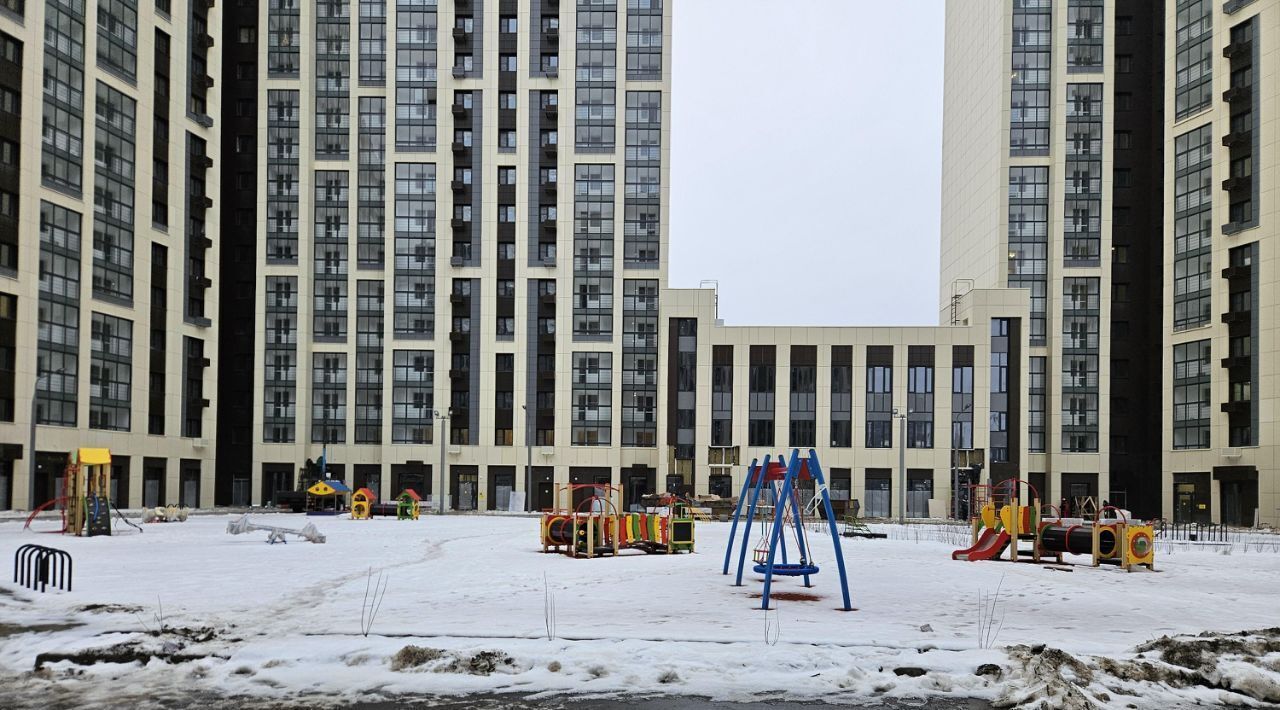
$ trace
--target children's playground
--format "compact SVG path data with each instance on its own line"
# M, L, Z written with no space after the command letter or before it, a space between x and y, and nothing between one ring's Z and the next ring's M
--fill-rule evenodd
M826 510L825 471L815 455L792 451L759 460L746 469L734 519L693 521L678 501L644 513L619 513L611 490L564 490L557 508L539 516L413 515L416 494L384 500L353 490L337 515L269 513L192 515L180 524L123 524L117 516L109 534L93 534L93 454L81 454L84 505L69 507L70 526L55 515L0 521L0 550L10 555L23 544L55 547L74 560L72 589L38 591L0 579L0 707L124 705L199 693L288 702L371 702L424 694L694 695L727 700L777 699L898 704L928 699L979 700L1033 708L1032 698L1050 699L1048 707L1162 707L1280 703L1280 662L1276 589L1280 589L1280 549L1247 540L1232 547L1140 540L1146 525L1106 510L1087 520L1061 517L1021 481L975 492L975 519L967 523L861 526L881 539L854 536ZM799 481L814 495L807 500L794 494Z

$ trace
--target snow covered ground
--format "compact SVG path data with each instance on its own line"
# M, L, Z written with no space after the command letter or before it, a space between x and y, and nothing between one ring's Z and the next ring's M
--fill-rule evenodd
M748 571L742 588L721 574L728 524L698 523L698 554L578 560L539 553L536 518L504 516L425 517L417 522L262 514L254 521L297 529L314 521L328 543L265 544L266 533L226 535L227 515L197 516L184 523L146 525L141 535L126 527L110 538L76 538L22 531L21 522L0 522L0 553L7 564L18 545L31 542L67 549L75 558L74 592L37 593L0 581L0 707L112 705L199 696L249 697L314 705L431 694L502 693L701 695L717 699L823 699L835 702L880 702L930 697L977 698L1008 706L1161 708L1222 704L1269 706L1280 701L1280 600L1280 554L1176 550L1157 558L1158 574L1079 565L1068 571L1030 564L952 562L956 531L942 526L885 526L895 540L843 540L855 612L841 612L830 539L814 538L813 550L823 569L808 591L796 580L777 580L774 592L813 592L817 600L776 600L776 611L759 611L759 577ZM388 586L368 637L361 634L361 615L371 572ZM978 596L996 594L994 648L980 648Z

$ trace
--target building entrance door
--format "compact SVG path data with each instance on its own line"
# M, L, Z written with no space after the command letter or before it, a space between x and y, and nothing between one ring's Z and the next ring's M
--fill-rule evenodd
M1195 485L1191 483L1179 483L1175 485L1175 503L1174 518L1175 522L1189 522L1195 519Z
M889 517L891 513L891 481L888 476L874 475L868 474L865 485L866 494L866 506L862 513L866 517Z
M641 468L624 469L623 473L624 479L624 499L622 503L624 511L629 511L643 505L643 496L654 492L652 482L655 475L650 470Z
M1256 481L1237 481L1221 481L1221 520L1223 524L1241 527L1250 527L1254 525L1255 521L1258 497Z
M456 494L455 509L461 511L472 511L477 509L478 479L478 473L457 471L456 476ZM454 467L456 471L461 467Z
M1180 523L1209 523L1211 519L1210 476L1206 473L1174 473L1174 521Z
M246 477L237 477L232 480L232 505L235 507L248 507L251 503L251 479Z

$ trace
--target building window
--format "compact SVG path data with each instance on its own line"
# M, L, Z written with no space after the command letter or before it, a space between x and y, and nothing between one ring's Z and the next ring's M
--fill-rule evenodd
M574 257L573 332L575 338L583 336L597 337L612 336L614 227L614 166L605 164L581 164L575 166L575 206Z
M1211 316L1211 249L1212 157L1211 125L1206 125L1175 137L1174 244L1174 330L1180 330L1209 323Z
M359 82L361 86L385 86L387 45L386 40L386 0L359 0ZM378 100L385 102L385 97Z
M129 302L133 297L134 185L134 168L135 102L99 80L97 84L97 108L95 162L93 291L95 296Z
M268 90L267 95L267 183L266 256L268 263L296 263L298 258L299 204L299 90Z
M934 348L930 346L908 346L907 431L907 448L931 449L934 445Z
M314 191L315 208L313 262L313 339L318 342L345 342L348 326L348 275L349 179L347 171L316 171Z
M494 404L495 416L494 445L499 446L514 446L514 353L496 353L495 358L495 395Z
M617 2L602 2L598 0L577 0L577 67L575 90L577 109L575 113L575 146L581 152L612 152L615 146L616 104Z
M816 407L817 351L816 346L792 346L791 351L789 411L790 415L788 445L792 447L808 448L816 445Z
M865 444L866 448L891 448L893 444L893 404L893 368L892 364L893 350L892 346L868 346L867 351L866 386L866 433Z
M733 345L713 345L712 350L712 418L711 447L725 447L732 446L733 436L732 428L733 412Z
M749 356L748 387L749 400L748 446L773 446L775 426L774 420L775 412L774 400L775 396L775 346L750 346Z
M831 447L848 448L852 446L852 408L853 346L833 346L831 352Z
M151 250L151 277L149 286L151 290L150 317L150 338L148 358L148 434L163 436L166 432L166 375L167 345L169 341L168 326L168 248L161 244L153 242Z
M1210 354L1210 341L1206 339L1177 345L1173 349L1173 449L1210 448L1211 371Z
M626 181L625 190L624 253L625 263L628 268L657 268L659 262L661 197L661 92L628 91L626 95Z
M358 280L357 285L356 322L356 359L355 444L380 444L382 439L384 328L384 301L385 283L380 280Z
M435 3L424 3L413 0L397 0L396 90L396 131L395 142L398 149L404 151L434 151L437 141L436 134L437 106L435 95L437 79L437 15Z
M321 444L346 442L346 407L347 357L345 353L324 352L312 354L312 381L311 442Z
M43 185L78 196L82 190L84 94L84 4L75 0L50 0L46 5L44 91L41 174Z
M424 350L396 350L393 356L393 388L392 443L403 444L429 444L433 443L434 375L434 351Z
M359 268L383 268L385 263L386 224L385 207L385 174L384 164L386 156L386 99L382 97L360 97L358 102L359 116L357 250L357 264Z
M1010 155L1047 155L1049 147L1049 131L1051 114L1050 94L1051 78L1052 16L1050 2L1016 2L1013 7L1011 100Z
M663 24L663 0L651 0L644 2L627 2L627 79L632 80L660 80L662 76Z
M1011 397L1010 379L1010 354L1011 350L1010 327L1010 319L994 317L991 321L991 345L989 393L990 397L989 442L990 450L989 459L991 463L1011 461L1011 437L1009 423L1009 416L1012 404Z
M1102 71L1104 53L1103 48L1103 28L1105 8L1103 0L1069 0L1067 10L1068 15L1067 34L1067 66L1069 72Z
M1209 0L1178 0L1176 16L1175 97L1175 117L1180 120L1209 106L1212 101L1211 84L1213 52L1212 41L1212 25L1213 3Z
M137 53L137 11L136 0L99 0L98 9L98 56L100 63L132 80L136 77Z
M297 276L268 276L265 280L265 325L263 359L263 441L267 443L292 443L296 438L298 307Z
M952 449L973 449L974 385L974 346L952 346Z
M1230 33L1231 42L1224 52L1229 54L1230 88L1224 95L1228 102L1230 114L1229 131L1222 142L1229 148L1228 179L1222 183L1228 194L1228 224L1224 225L1223 232L1230 234L1258 224L1257 206L1260 192L1259 181L1254 174L1255 147L1258 143L1259 115L1256 104L1258 98L1254 79L1258 56L1254 27L1257 21L1256 16L1232 27Z
M90 429L130 431L133 325L131 321L94 312L92 316L91 365Z
M350 8L348 0L323 0L316 4L315 77L315 123L314 142L317 159L347 159L349 148L351 108L350 101Z
M1094 452L1098 450L1098 438L1100 295L1100 279L1096 277L1068 277L1063 279L1063 333L1062 348L1063 450L1069 452Z
M81 214L42 200L40 214L40 249L37 371L45 375L38 380L36 394L37 404L36 419L39 424L75 427L77 423L80 303Z
M1028 391L1029 395L1028 450L1033 453L1042 453L1046 451L1047 413L1047 357L1041 356L1030 357Z
M299 0L268 0L268 75L274 77L297 77L299 72L300 28Z
M436 186L435 164L430 163L397 163L395 170L395 297L393 330L397 338L431 338L434 333L434 303L436 287L435 266L436 242L435 234Z
M1096 265L1100 258L1102 211L1102 138L1103 84L1067 84L1067 158L1065 167L1064 224L1064 263L1069 266L1085 266Z
M1010 288L1022 287L1031 290L1030 340L1032 345L1044 345L1047 338L1047 281L1049 204L1047 167L1010 167L1009 172L1009 206L1008 229L1009 257L1007 284Z
M654 280L629 280L624 280L623 320L622 446L656 446L657 418L656 414L658 342L658 282ZM682 372L690 363L685 362L685 352L679 351L674 366ZM694 362L689 375L696 373L696 362Z
M696 408L694 404L697 386L697 320L689 318L673 319L671 324L675 346L675 367L672 372L674 379L672 386L676 399L674 425L670 430L670 437L674 443L674 452L676 461L690 461L695 458L694 442L696 425Z
M1232 248L1229 253L1229 267L1224 274L1227 278L1228 311L1223 318L1228 330L1228 357L1222 360L1228 379L1229 400L1223 408L1228 413L1228 445L1233 446L1254 446L1258 444L1256 433L1260 419L1260 399L1253 396L1254 384L1259 381L1259 313L1258 262L1259 244L1255 242Z
M184 358L182 402L182 437L197 438L203 436L204 409L210 404L204 396L204 370L209 367L210 362L204 355L204 340L192 337L184 337L183 354Z
M576 446L610 446L611 439L612 354L607 352L573 352L572 413L572 444Z

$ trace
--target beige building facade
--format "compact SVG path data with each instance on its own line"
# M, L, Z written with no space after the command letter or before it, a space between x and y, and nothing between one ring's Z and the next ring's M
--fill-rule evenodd
M948 3L940 315L944 323L951 317L950 298L971 288L1024 288L1031 292L1031 392L1029 475L1048 475L1053 501L1093 488L1100 497L1146 517L1237 525L1274 524L1280 515L1275 458L1274 385L1267 246L1271 192L1265 181L1272 160L1266 130L1274 59L1267 50L1280 8L1273 2L1037 0Z
M113 455L113 498L119 506L213 503L214 375L212 356L218 333L216 268L219 259L216 163L219 140L210 117L217 112L220 59L205 28L218 22L220 10L202 0L136 3L132 0L17 2L0 5L0 93L0 353L0 509L30 509L60 496L59 480L69 453L80 447L109 447Z
M252 461L219 467L226 504L269 504L319 471L388 496L410 486L451 510L508 509L515 492L533 509L551 506L556 484L612 482L623 487L628 505L644 493L667 490L735 495L750 458L812 446L834 472L844 500L859 498L874 512L888 515L906 500L899 474L909 474L910 515L927 515L929 499L950 500L953 425L967 453L988 449L993 342L1007 376L995 406L1015 420L1027 408L1017 380L1025 371L1025 293L975 291L957 304L957 322L938 328L732 328L717 323L713 292L667 288L671 83L671 3L525 0L382 2L348 0L311 7L259 4L257 26L275 28L244 54L256 68L256 184L253 294ZM957 413L948 394L956 367L964 381ZM982 454L964 454L965 475Z

